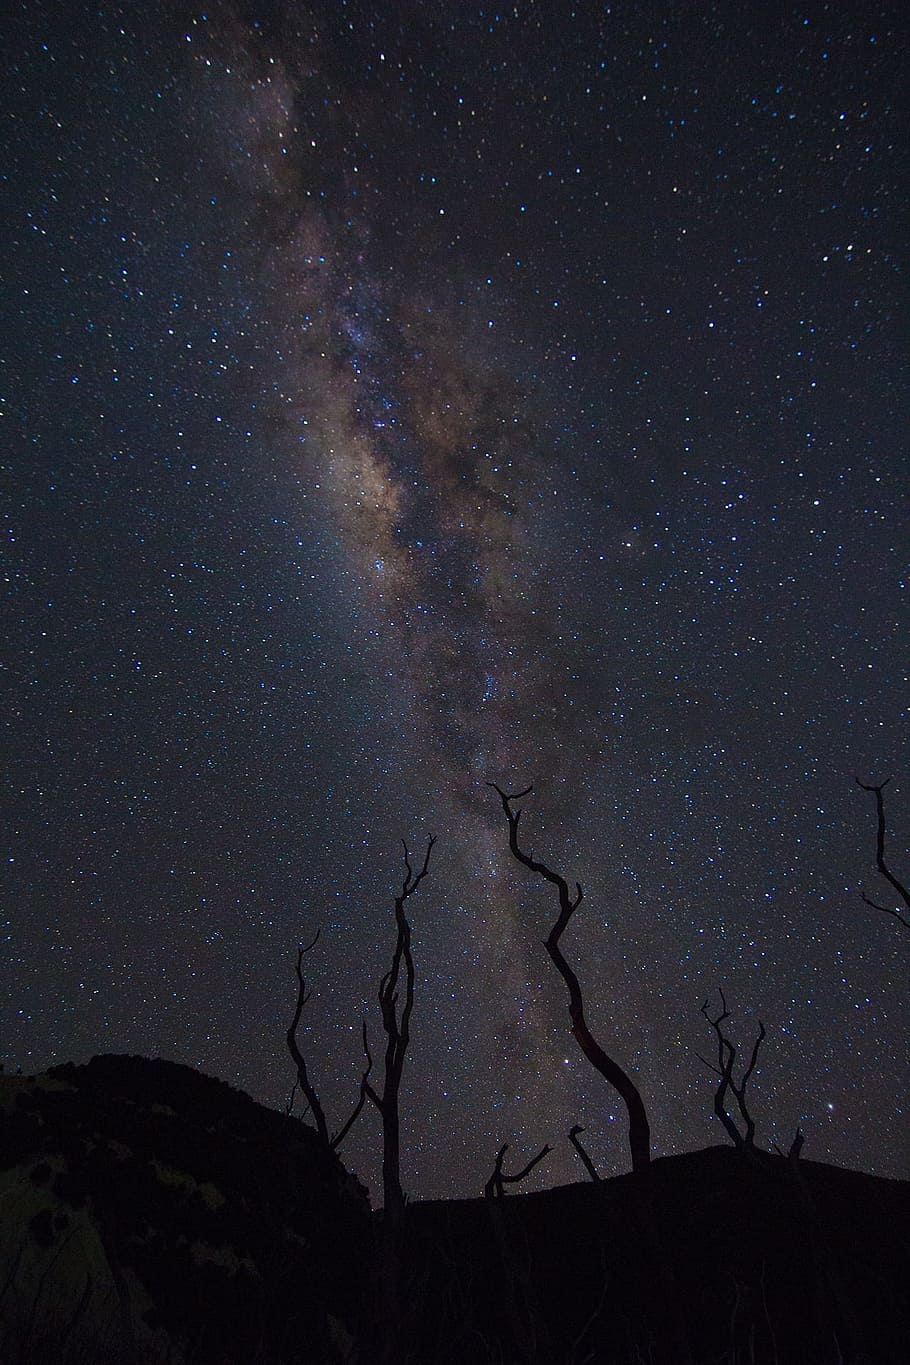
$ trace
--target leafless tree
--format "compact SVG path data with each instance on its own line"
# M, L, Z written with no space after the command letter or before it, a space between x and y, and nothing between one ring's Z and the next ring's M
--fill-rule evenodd
M570 1141L578 1153L581 1160L593 1181L597 1184L601 1183L601 1179L590 1156L582 1144L579 1136L585 1129L576 1123L569 1132L568 1136Z
M730 1016L723 991L719 990L722 1011L714 1018L709 1015L707 1000L701 1007L701 1012L714 1031L718 1043L717 1065L713 1065L704 1058L699 1058L718 1076L719 1081L714 1098L714 1112L723 1125L736 1147L750 1153L754 1150L755 1123L749 1111L746 1101L746 1089L756 1066L761 1045L766 1035L765 1025L759 1020L759 1033L754 1043L750 1060L738 1084L734 1079L733 1072L736 1055L734 1045L724 1034L721 1026ZM728 1110L726 1099L728 1091L733 1093L743 1125L742 1133Z
M504 1174L502 1167L504 1158L509 1145L506 1143L500 1148L495 1161L493 1172L486 1184L484 1192L486 1198L502 1198L505 1193L504 1185L518 1183L528 1176L535 1166L551 1152L552 1148L547 1143L519 1172L509 1175Z
M312 950L319 938L319 930L310 942L298 948L296 968L298 991L294 1014L286 1035L288 1048L297 1070L297 1081L286 1106L286 1112L290 1115L293 1109L294 1089L298 1086L306 1098L308 1109L312 1114L318 1136L327 1149L337 1150L345 1139L361 1112L365 1101L366 1087L372 1064L370 1058L361 1080L359 1098L350 1116L338 1132L330 1136L324 1111L315 1088L309 1076L307 1066L297 1040L297 1033L304 1008L310 998L311 993L307 991L303 970L303 957Z
M856 782L863 791L874 793L876 802L877 824L876 864L879 872L891 886L900 898L906 910L910 911L910 891L891 871L885 860L885 843L886 827L883 794L885 788L891 781L890 777L880 784L865 785L857 776ZM881 904L862 892L862 900L869 906L879 911L892 916L906 929L910 929L910 922L899 909Z
M785 1154L777 1143L772 1144L779 1156L785 1156L792 1161L797 1161L800 1157L805 1140L805 1136L800 1128L797 1127L789 1148Z
M583 898L581 883L576 883L576 893L572 895L565 879L543 863L532 858L521 849L518 842L518 832L522 809L512 805L534 791L530 786L519 793L507 794L496 783L490 782L489 786L498 793L508 822L510 851L521 864L554 886L558 892L559 913L545 941L546 950L565 983L568 992L571 1030L581 1050L595 1068L617 1092L625 1104L628 1116L628 1136L634 1172L648 1169L650 1162L650 1129L642 1096L632 1078L601 1046L591 1033L585 1019L582 993L577 976L562 953L559 941Z
M416 875L410 862L407 845L403 843L405 875L400 892L395 898L396 942L391 966L381 979L378 995L386 1043L382 1093L377 1091L366 1076L362 1087L380 1113L383 1130L383 1156L382 1165L384 1205L388 1219L395 1222L403 1215L405 1201L400 1179L400 1130L399 1095L405 1057L410 1039L410 1021L413 1008L415 974L411 946L411 929L405 914L405 903L417 890L428 872L435 838L430 836L422 866ZM399 1010L399 983L403 966L405 976L404 1001ZM369 1068L372 1064L364 1022L363 1040Z

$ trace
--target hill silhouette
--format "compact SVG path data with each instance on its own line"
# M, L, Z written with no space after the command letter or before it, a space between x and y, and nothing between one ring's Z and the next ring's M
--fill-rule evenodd
M397 1361L428 1365L472 1364L615 1365L644 1361L681 1365L897 1365L910 1339L907 1263L910 1244L910 1184L766 1154L751 1161L729 1146L654 1161L646 1178L636 1174L503 1198L409 1203L394 1258L395 1310L389 1308L389 1246L382 1213L370 1213L365 1191L307 1126L185 1066L135 1057L107 1056L33 1077L0 1077L0 1359L18 1364L227 1365Z
M309 1128L186 1066L139 1057L101 1056L84 1066L64 1065L37 1077L0 1077L0 1246L0 1359L19 1365L35 1362L225 1362L331 1360L333 1334L343 1339L354 1321L369 1251L369 1206L365 1191L317 1142Z

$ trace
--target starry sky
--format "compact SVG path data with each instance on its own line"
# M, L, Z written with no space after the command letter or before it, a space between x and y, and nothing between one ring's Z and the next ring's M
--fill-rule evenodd
M470 0L125 6L28 0L5 16L2 403L5 546L5 830L0 1052L27 1072L109 1051L170 1056L283 1106L294 1077L283 1039L295 998L295 947L319 930L301 1039L331 1125L339 1128L358 1092L361 1016L380 1045L376 987L391 955L402 838L417 857L436 834L431 872L410 904L418 989L404 1083L403 1187L414 1197L478 1194L504 1141L516 1163L549 1141L555 1148L529 1185L585 1178L565 1135L576 1122L604 1175L629 1168L622 1110L568 1036L564 989L540 945L556 912L552 894L509 859L502 809L485 782L534 787L522 824L524 846L586 889L562 947L581 975L593 1031L635 1077L648 1104L657 1155L718 1143L702 1001L726 990L733 1037L748 1051L761 1017L769 1031L752 1090L759 1142L787 1144L798 1122L810 1157L907 1177L907 934L860 901L889 894L875 870L875 801L854 784L888 777L889 853L898 872L909 869L906 580L905 153L900 71L907 35L900 4L476 3ZM342 1152L378 1196L379 1124L368 1108Z

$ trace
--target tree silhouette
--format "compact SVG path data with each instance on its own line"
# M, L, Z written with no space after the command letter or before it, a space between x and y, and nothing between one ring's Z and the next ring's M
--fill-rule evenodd
M722 1011L713 1019L708 1013L707 1000L701 1007L701 1012L714 1031L717 1038L718 1048L718 1061L716 1066L699 1057L720 1078L714 1097L714 1112L726 1130L736 1147L750 1154L755 1150L754 1138L755 1124L746 1102L746 1088L756 1066L761 1045L766 1035L765 1025L759 1019L759 1032L754 1044L749 1062L738 1085L733 1077L733 1069L736 1058L736 1051L733 1044L724 1034L721 1026L730 1016L723 991L719 990ZM743 1124L742 1133L727 1107L726 1098L728 1090L733 1093Z
M568 1136L571 1143L577 1152L592 1180L597 1184L601 1184L601 1179L592 1160L580 1140L579 1135L586 1130L576 1123L570 1130Z
M552 1148L547 1143L519 1172L509 1175L505 1174L502 1169L504 1157L509 1145L507 1143L502 1145L495 1160L493 1172L485 1186L484 1192L486 1198L503 1198L505 1193L505 1185L520 1182L529 1175L533 1168L551 1152Z
M891 782L890 778L879 784L866 785L857 777L856 782L863 791L875 794L877 818L876 864L879 872L894 889L908 911L910 911L910 890L892 873L885 860L885 841L886 827L883 794L884 788ZM892 916L906 929L910 929L910 920L906 919L900 910L880 904L862 892L861 897L865 904L881 912Z
M576 895L571 894L566 880L543 863L532 858L521 849L518 842L518 831L522 808L513 809L513 803L533 792L532 785L518 793L508 794L492 781L489 786L498 793L508 822L510 851L522 865L557 888L559 903L559 914L544 942L548 954L566 984L569 997L569 1012L572 1032L581 1050L595 1068L619 1094L626 1107L628 1118L628 1136L634 1172L648 1169L650 1162L650 1129L642 1096L631 1077L602 1047L591 1033L585 1019L582 993L578 978L561 951L560 940L583 897L581 884L576 882Z
M415 874L410 862L407 845L403 843L405 874L400 893L395 897L396 943L390 968L381 979L378 995L382 1021L386 1036L383 1085L381 1095L370 1083L368 1077L372 1063L365 1022L363 1026L363 1041L369 1069L363 1081L363 1089L380 1113L383 1130L383 1153L382 1166L384 1205L389 1221L400 1221L405 1202L400 1180L400 1131L399 1094L405 1057L410 1039L410 1020L413 1008L415 971L411 949L411 931L404 909L405 903L418 889L428 871L435 838L430 836L421 870ZM403 965L405 973L405 1001L399 1010L399 981Z
M333 1151L339 1149L361 1112L365 1101L366 1087L372 1064L370 1059L361 1079L359 1098L350 1116L338 1132L330 1136L324 1111L315 1088L310 1078L305 1060L298 1044L297 1033L304 1008L312 994L307 991L303 971L303 957L314 948L319 938L319 930L308 944L298 947L296 967L298 990L294 1014L286 1035L287 1045L297 1071L297 1082L307 1101L308 1109L312 1114L318 1136L325 1147ZM293 1089L286 1109L289 1116L292 1111L294 1094Z

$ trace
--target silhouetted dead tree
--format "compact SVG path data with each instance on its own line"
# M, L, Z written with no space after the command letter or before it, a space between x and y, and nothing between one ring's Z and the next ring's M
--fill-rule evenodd
M879 872L890 884L902 901L906 909L910 912L910 890L892 873L885 860L885 841L886 827L883 796L884 788L891 782L890 778L879 784L866 785L857 776L856 781L862 791L874 793L876 802L877 820L876 864ZM910 920L906 919L900 910L880 904L862 892L861 897L865 904L896 919L905 929L910 929Z
M578 978L561 952L560 939L583 898L581 883L576 883L576 895L572 895L565 879L544 864L528 856L518 845L518 829L523 809L513 809L512 804L534 791L531 786L518 793L508 794L492 781L488 785L498 793L508 822L510 851L522 865L556 887L559 899L559 914L545 942L548 954L565 982L569 996L569 1010L572 1032L581 1050L595 1068L617 1092L625 1104L628 1116L628 1135L633 1171L647 1170L650 1163L650 1129L643 1100L633 1080L619 1064L607 1054L591 1033L584 1016L583 998Z
M411 933L404 909L405 903L418 889L428 871L435 838L430 836L421 870L415 874L410 862L407 845L403 844L406 871L401 890L395 899L396 943L390 968L381 979L378 995L386 1042L383 1086L381 1095L365 1077L362 1087L380 1113L383 1130L383 1156L382 1165L384 1205L388 1218L396 1222L403 1214L405 1201L400 1179L400 1133L399 1094L405 1057L410 1039L410 1020L413 1008L415 972L411 948ZM399 1010L399 981L403 965L405 974L405 1001ZM363 1041L367 1060L371 1065L366 1026L364 1022Z
M296 968L298 991L294 1014L286 1036L288 1048L297 1070L297 1082L307 1101L308 1110L312 1113L318 1135L323 1144L330 1150L337 1150L343 1142L362 1111L366 1094L366 1086L372 1065L371 1058L367 1057L368 1064L362 1076L358 1101L346 1122L335 1135L330 1136L324 1111L315 1088L309 1076L305 1060L297 1043L297 1033L304 1008L310 998L311 993L307 991L303 971L303 957L312 950L319 938L318 931L310 943L298 948ZM290 1115L293 1109L294 1093L293 1088L285 1111Z
M754 1149L755 1123L751 1116L746 1101L746 1089L757 1063L759 1052L766 1033L763 1023L759 1020L759 1033L755 1041L749 1062L738 1085L732 1076L736 1053L733 1043L724 1035L721 1026L730 1016L723 991L719 990L722 1010L714 1019L708 1014L707 1001L701 1006L701 1012L714 1031L718 1041L718 1062L716 1067L703 1058L699 1057L720 1079L714 1098L714 1112L725 1128L736 1147L751 1153ZM735 1097L744 1128L742 1133L727 1108L726 1099L728 1090Z
M785 1154L777 1143L773 1144L775 1151L781 1156L786 1156L789 1160L794 1161L799 1160L805 1140L805 1136L797 1126L794 1137L787 1152Z
M535 1166L549 1154L553 1149L547 1144L517 1173L510 1175L504 1173L502 1167L504 1157L509 1145L507 1142L500 1149L496 1158L493 1172L486 1184L484 1192L486 1198L504 1198L506 1184L518 1183L528 1176Z
M570 1141L578 1153L592 1180L596 1183L601 1183L601 1179L590 1156L582 1145L578 1135L584 1131L583 1127L577 1124L572 1127L568 1135Z

